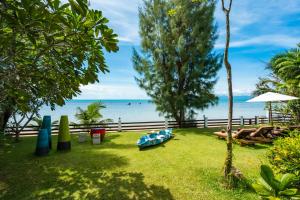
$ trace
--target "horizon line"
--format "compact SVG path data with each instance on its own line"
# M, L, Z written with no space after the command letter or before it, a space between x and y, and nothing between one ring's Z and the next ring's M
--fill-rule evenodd
M140 98L123 98L125 99L121 98L96 98L92 99L88 98L87 99L85 98L73 98L75 99L70 99L66 101L77 100L153 100L149 98L150 99ZM252 95L248 94L241 94L243 95L237 94L239 95L232 95L235 97L246 96L248 97ZM220 97L226 97L229 95L223 95L222 96L221 94L216 96Z

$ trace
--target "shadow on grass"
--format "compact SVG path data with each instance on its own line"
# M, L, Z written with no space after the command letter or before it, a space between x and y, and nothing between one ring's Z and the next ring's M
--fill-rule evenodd
M108 173L101 171L94 171L86 169L79 170L72 168L65 169L61 168L45 168L45 172L51 176L56 177L56 181L33 192L33 198L38 199L138 199L142 200L151 199L173 199L172 195L169 190L162 186L148 185L144 182L144 176L142 173L128 172L122 172Z
M14 139L9 135L5 135L1 134L0 137L0 156L4 156L3 155L12 153L12 150L17 143L15 143Z
M184 136L188 135L193 134L201 136L202 135L215 137L216 136L212 133L223 130L226 130L226 127L212 127L210 128L188 128L174 129L175 134L183 135ZM235 126L233 129L233 131L243 128L250 128L252 127Z
M128 158L109 153L100 151L94 150L85 150L74 152L57 153L53 152L49 156L43 157L36 157L32 154L27 154L21 159L12 159L8 166L4 166L0 172L1 181L0 182L0 199L123 199L116 196L125 197L125 193L122 188L127 189L128 194L132 194L131 190L137 187L135 193L137 197L145 188L139 188L137 184L142 184L141 178L134 174L127 174L123 173L109 174L103 172L117 169L128 164ZM150 189L160 189L153 186L148 188L148 194L156 193Z
M148 184L144 181L144 177L143 173L119 171L122 167L128 165L128 158L104 151L101 149L114 148L119 149L132 148L136 148L136 144L117 144L114 139L121 135L116 134L106 136L105 142L99 145L92 145L90 141L80 144L78 142L77 137L72 137L72 150L67 152L58 152L55 150L56 142L54 142L54 149L50 152L49 156L41 157L37 157L33 155L36 138L29 138L18 145L16 149L10 145L10 142L5 142L5 151L2 150L2 156L8 156L9 163L0 162L2 169L0 172L0 199L142 199L174 199L169 190L165 187L152 184Z
M101 142L101 144L93 145L90 136L85 142L81 143L80 144L77 140L77 138L74 138L72 142L74 142L76 145L87 148L88 149L123 149L136 148L136 146L134 143L128 144L123 144L125 143L119 144L121 143L115 143L114 140L119 137L120 137L120 134L106 134L104 141Z
M256 149L266 149L271 147L273 145L268 144L270 145L266 144L262 145L263 144L257 144L253 145L243 146L245 148L258 150Z

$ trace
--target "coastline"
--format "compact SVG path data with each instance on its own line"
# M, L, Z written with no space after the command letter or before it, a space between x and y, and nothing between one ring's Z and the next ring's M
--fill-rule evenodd
M77 122L74 116L78 107L85 109L90 103L100 101L107 107L101 111L104 118L108 118L113 119L114 122L117 122L119 117L121 118L123 122L153 121L160 120L164 120L164 116L160 116L156 109L155 104L152 103L150 99L105 99L101 100L97 99L76 99L67 101L65 105L61 107L57 106L55 110L51 111L49 107L45 106L41 108L40 113L41 116L46 115L51 115L53 120L58 120L61 115L68 115L71 122ZM266 112L264 109L264 103L246 103L246 100L250 99L250 96L234 96L234 117L236 118L241 116L248 117L261 116L265 116ZM212 106L202 111L197 109L197 119L203 119L203 115L211 119L222 118L227 118L227 96L219 96L219 101L216 106Z

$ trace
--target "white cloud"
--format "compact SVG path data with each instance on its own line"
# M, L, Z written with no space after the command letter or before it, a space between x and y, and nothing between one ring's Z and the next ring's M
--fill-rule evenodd
M295 13L300 13L300 1L292 0L263 0L255 1L243 0L233 1L231 13L231 26L240 29L248 25L264 22L271 23L277 23L281 21L282 17ZM221 1L218 1L216 8L215 16L218 23L220 23L223 27L225 24L225 19L223 11L221 9Z
M298 42L300 42L295 40L299 38L300 32L296 30L291 31L290 27L286 27L286 17L291 14L300 12L300 1L292 0L263 0L255 1L243 0L233 1L231 16L232 47L239 47L260 44L267 42L267 44L285 47L290 47ZM142 0L90 0L91 7L103 11L104 16L108 18L111 26L119 36L120 41L129 43L138 44L140 43L139 30L138 7L142 5ZM219 27L219 39L216 45L217 48L221 48L224 46L225 34L225 18L221 8L220 0L216 6L216 7L215 17Z
M264 44L277 46L280 47L294 47L299 42L300 32L296 25L294 28L287 23L294 20L296 14L300 13L300 1L290 0L263 0L255 1L243 0L233 1L233 4L231 14L231 47L239 47ZM221 9L220 1L219 0L216 9L215 16L219 29L219 38L216 45L217 48L223 48L225 43L225 16Z
M76 99L147 99L149 98L143 90L141 89L136 85L122 85L102 84L88 84L90 85L81 86L81 88L80 88L82 92Z
M237 40L233 40L230 44L230 47L239 47L255 45L269 45L283 47L290 48L295 46L299 41L299 37L295 37L286 35L279 35L273 34L275 35L264 35ZM224 48L224 46L225 44L220 41L217 44L216 42L215 48Z

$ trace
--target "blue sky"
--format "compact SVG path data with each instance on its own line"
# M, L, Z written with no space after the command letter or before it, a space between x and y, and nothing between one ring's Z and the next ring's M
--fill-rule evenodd
M230 60L233 70L234 95L240 95L249 94L254 88L259 76L264 76L268 73L265 69L266 64L272 56L279 52L295 47L300 41L300 0L233 0L233 4L231 18L231 29L232 33L231 40ZM110 20L109 24L119 36L119 44L120 50L116 53L106 54L106 61L110 68L110 73L104 75L99 73L100 83L92 84L81 87L82 93L76 98L85 99L123 99L148 98L144 91L139 88L134 80L135 72L132 65L131 59L133 47L139 48L140 39L138 32L138 7L142 5L142 0L90 0L91 8L102 10L105 17ZM219 38L215 45L215 50L222 52L225 39L225 25L224 17L219 0L215 14L215 20L218 26L218 30ZM224 66L218 74L218 82L215 87L215 94L223 95L227 93L226 72Z

